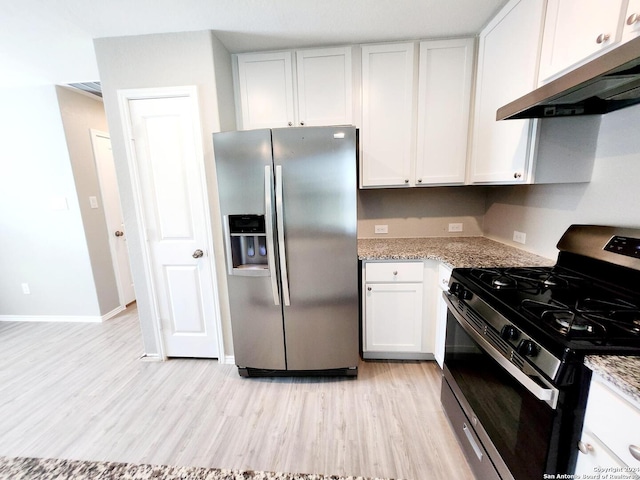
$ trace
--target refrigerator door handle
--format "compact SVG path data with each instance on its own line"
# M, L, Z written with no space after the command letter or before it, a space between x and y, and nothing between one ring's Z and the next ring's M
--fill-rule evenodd
M273 223L273 203L272 205L273 182L271 172L271 167L267 165L264 172L265 211L266 242L267 252L267 262L269 270L270 281L273 295L273 300L275 305L280 305L280 301L277 280L277 275L275 269L275 253L274 246Z
M283 298L284 306L290 306L290 295L288 281L284 232L283 192L282 175L282 166L278 165L275 168L276 216L278 239L279 256L281 275Z

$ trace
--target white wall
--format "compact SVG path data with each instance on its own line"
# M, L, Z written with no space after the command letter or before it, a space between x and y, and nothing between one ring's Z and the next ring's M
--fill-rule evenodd
M103 104L101 100L67 87L56 87L68 152L75 181L76 191L98 299L101 314L105 315L116 311L121 307L110 248L104 206L101 200L100 186L90 133L91 129L107 132L108 128ZM98 208L91 208L89 201L90 195L98 198Z
M510 187L494 187L489 189L484 225L485 236L516 245L512 242L513 230L523 231L527 234L525 249L549 258L557 258L556 243L570 224L600 224L640 228L640 105L603 115L597 137L596 158L591 182L583 184L528 186ZM559 156L556 161L563 161Z
M204 159L210 189L216 186L213 157L212 133L235 125L234 111L228 107L229 99L233 100L233 91L225 92L224 70L228 68L228 85L231 85L230 55L210 31L201 31L98 39L94 42L110 131L128 242L133 279L135 284L139 315L145 352L150 355L158 354L160 350L153 317L148 285L144 276L145 266L140 243L140 230L142 226L135 214L134 194L126 154L124 133L117 97L117 90L190 85L197 86L200 105ZM227 297L222 254L223 250L221 233L214 231L214 245L216 252L217 264L222 265L218 279L222 312L225 350L229 355L232 351L231 328L227 309L223 303ZM210 202L215 207L217 203L217 191L209 190ZM213 207L212 225L214 229L221 224ZM224 100L218 109L219 97ZM232 117L228 119L220 114L227 114ZM221 84L219 92L217 88L217 82Z
M0 104L2 108L0 119L0 314L5 319L28 319L40 315L69 317L100 316L100 311L68 152L55 87L51 85L23 88L0 88ZM23 295L21 283L29 283L31 295Z

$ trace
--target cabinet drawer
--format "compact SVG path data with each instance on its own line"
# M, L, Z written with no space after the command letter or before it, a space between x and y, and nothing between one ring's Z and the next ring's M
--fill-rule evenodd
M365 270L365 282L422 282L424 269L423 262L407 262L403 263L366 263Z
M597 381L591 381L588 403L585 419L585 429L596 437L627 465L631 467L640 467L640 461L633 457L629 449L631 445L640 450L640 410L616 393Z

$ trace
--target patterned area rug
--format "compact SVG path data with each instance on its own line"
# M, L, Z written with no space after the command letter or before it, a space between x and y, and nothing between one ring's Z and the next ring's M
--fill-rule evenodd
M0 480L64 480L68 479L79 480L109 480L113 479L122 480L275 480L384 480L363 477L304 474L230 470L211 468L189 467L178 467L108 462L81 461L58 459L47 459L14 457L0 457Z

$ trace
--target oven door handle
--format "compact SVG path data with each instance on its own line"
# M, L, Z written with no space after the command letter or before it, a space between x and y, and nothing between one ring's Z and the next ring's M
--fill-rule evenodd
M528 375L513 364L507 359L467 322L462 315L454 306L450 298L452 295L445 292L442 292L449 309L452 313L460 325L471 338L506 371L525 388L538 399L548 404L551 408L555 410L557 406L559 390L552 386L544 379L536 377L542 382L550 388L543 388Z

